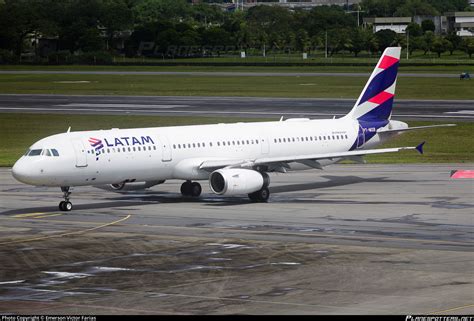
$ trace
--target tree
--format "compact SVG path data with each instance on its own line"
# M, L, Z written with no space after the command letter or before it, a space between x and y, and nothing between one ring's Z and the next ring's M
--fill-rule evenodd
M0 7L0 44L3 48L13 50L19 57L23 51L27 35L40 31L44 18L41 14L44 10L37 1L31 0L6 0Z
M460 49L462 44L462 37L459 36L455 33L457 32L450 32L446 37L446 39L450 41L451 45L448 49L449 52L450 50L450 55L453 55L454 50Z
M303 52L307 52L307 51L309 48L311 43L307 31L303 29L299 29L295 36L295 49L298 51Z
M375 33L375 38L376 36L379 46L379 50L381 51L385 50L385 48L389 47L395 44L396 40L396 33L392 30L387 29L383 29Z
M371 31L364 28L358 28L356 29L352 29L350 33L349 46L349 50L353 53L356 58L362 50L368 50L369 46L369 43L373 37L373 35Z
M449 46L450 42L442 37L438 36L437 38L436 36L432 44L432 50L438 54L438 58L440 58L441 54L446 51Z
M406 31L409 35L411 37L415 37L422 36L423 32L423 30L419 24L415 23L409 23L406 29Z
M100 25L106 28L107 40L107 45L111 44L114 40L117 32L127 29L132 27L132 10L127 6L127 2L123 0L103 0L102 5L102 13L99 19Z
M188 17L191 14L190 7L185 0L142 0L132 7L133 14L135 23L140 24L145 24L150 23L157 22L161 20L166 20L179 21L180 19Z
M425 0L406 0L402 5L397 8L394 14L396 16L413 16L417 15L432 16L439 15L439 12L430 4Z
M433 21L431 20L423 20L421 26L423 33L426 33L428 31L434 32L435 30L435 25Z
M423 37L422 36L421 49L424 50L424 55L425 55L433 49L433 43L435 39L434 33L431 31L427 31Z
M462 47L464 50L469 56L469 58L472 58L472 56L474 53L474 39L470 38L466 38L463 40Z

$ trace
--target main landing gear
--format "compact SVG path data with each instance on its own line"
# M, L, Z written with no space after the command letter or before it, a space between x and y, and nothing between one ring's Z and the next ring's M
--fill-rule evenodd
M200 184L196 182L186 181L181 186L181 193L183 196L198 197L199 197L202 191L201 185Z
M61 187L61 191L63 192L63 196L65 200L66 201L61 201L59 204L59 210L64 211L71 211L73 206L72 207L72 203L69 200L69 196L71 195L70 188L71 187Z
M269 189L266 187L265 187L261 189L260 190L250 194L248 194L248 196L251 201L258 202L267 202L269 198L270 194Z

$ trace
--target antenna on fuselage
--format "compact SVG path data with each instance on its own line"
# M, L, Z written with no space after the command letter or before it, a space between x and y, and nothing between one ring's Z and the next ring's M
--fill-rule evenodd
M278 121L282 122L284 120L284 116L281 116L280 120Z
M67 131L67 133L70 133L71 129L71 127L70 125Z

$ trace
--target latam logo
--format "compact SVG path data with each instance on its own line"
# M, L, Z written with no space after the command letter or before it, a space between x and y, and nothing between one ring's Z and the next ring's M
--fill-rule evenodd
M113 147L132 146L142 146L150 144L155 144L153 140L150 136L141 136L139 137L122 137L118 138L118 137L110 139L104 139L105 144L109 147Z
M99 160L99 156L103 151L105 147L116 147L135 146L139 146L154 145L155 143L150 136L141 136L139 137L122 137L108 138L110 139L104 138L103 140L96 138L91 137L88 140L90 144L94 149L97 162Z
M101 150L104 149L104 144L103 146L102 140L95 138L90 137L88 141L89 141L90 145L94 148L95 152L96 160L97 162L99 159L99 155L101 154Z

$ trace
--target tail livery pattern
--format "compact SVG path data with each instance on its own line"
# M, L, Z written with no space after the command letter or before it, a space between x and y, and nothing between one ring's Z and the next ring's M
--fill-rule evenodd
M377 65L364 88L355 105L348 116L363 122L375 122L386 121L390 119L395 93L397 75L400 57L401 47L388 47L384 52Z

